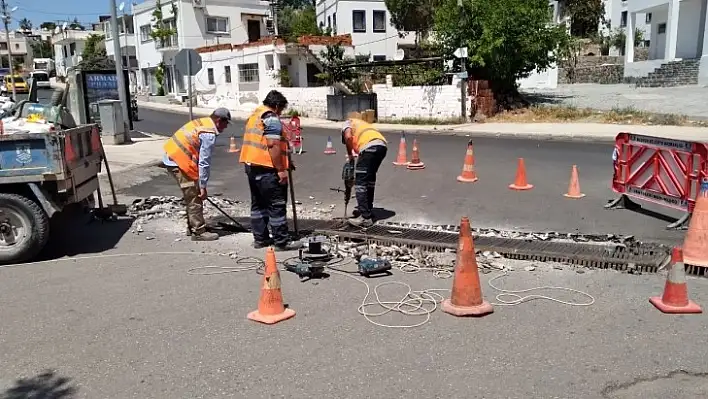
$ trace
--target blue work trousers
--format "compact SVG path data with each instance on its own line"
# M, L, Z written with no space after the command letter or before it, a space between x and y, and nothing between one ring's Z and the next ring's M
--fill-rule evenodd
M286 245L290 240L287 222L287 203L288 185L280 183L279 178L275 169L250 166L245 167L248 178L251 195L251 227L255 242L268 243L272 242L276 245ZM273 236L272 241L269 234Z
M382 145L375 145L362 151L358 156L355 169L355 182L354 189L357 202L357 208L362 218L367 219L373 219L372 213L377 172L387 153L387 147Z

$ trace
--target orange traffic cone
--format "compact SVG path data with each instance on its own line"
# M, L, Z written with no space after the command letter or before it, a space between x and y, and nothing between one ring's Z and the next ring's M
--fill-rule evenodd
M460 226L460 235L452 289L451 298L443 301L441 307L444 312L457 316L482 316L493 312L493 306L483 299L473 240L470 229L470 223L468 217L463 217Z
M230 153L236 153L240 151L240 150L237 146L235 137L232 136L230 139L230 143L229 148L227 152Z
M533 188L533 185L527 183L525 163L523 158L519 158L518 163L516 175L514 183L509 185L509 188L515 190L528 190Z
M700 192L697 197L683 246L684 261L689 264L699 266L708 267L708 178L703 178Z
M419 154L419 150L417 144L417 140L414 139L412 152L412 156L411 160L407 165L407 169L412 170L418 170L423 169L425 168L425 164L421 161Z
M689 299L685 274L685 269L682 251L681 247L674 247L671 256L671 265L667 277L662 297L656 296L649 299L652 304L663 313L678 314L689 314L702 313L701 307Z
M399 144L399 148L397 158L393 163L393 165L400 166L405 166L409 164L407 160L407 146L406 142L405 133L402 133L401 138Z
M273 247L269 247L266 252L265 266L262 289L258 304L258 309L248 314L247 318L251 320L267 324L274 324L295 316L295 311L284 306L281 288L281 282L279 272L277 268L275 255Z
M477 181L478 177L475 168L475 163L473 149L473 144L471 139L467 146L467 150L463 166L462 173L457 178L458 182L472 183Z
M64 150L66 162L71 162L77 159L71 139L71 135L66 133L64 143L65 147Z
M580 188L578 175L577 166L573 165L569 184L568 191L564 196L568 198L575 199L579 199L585 197L585 194L581 193Z
M331 138L331 136L328 136L328 139L325 150L324 149L324 154L329 155L331 155L336 154L336 150L333 146Z

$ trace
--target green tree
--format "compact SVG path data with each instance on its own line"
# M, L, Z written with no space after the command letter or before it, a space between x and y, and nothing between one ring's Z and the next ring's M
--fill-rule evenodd
M56 28L56 24L54 22L46 21L42 23L41 22L40 27L41 29L52 30L53 30Z
M100 69L105 69L109 67L111 63L107 56L104 43L104 36L92 34L88 36L88 37L81 55L82 59L79 67L83 70Z
M603 0L565 0L565 14L571 17L571 33L576 36L583 37L591 37L597 34L600 24L605 22L605 10Z
M436 42L450 59L454 51L463 46L468 48L467 71L473 78L489 80L500 106L516 106L506 101L512 97L515 102L522 101L518 93L517 81L528 76L535 70L544 70L556 62L556 50L567 36L566 27L548 24L548 0L462 0L462 10L457 5L458 0L444 0L440 7L436 8L434 29Z
M84 31L85 29L85 27L79 22L78 18L75 17L73 21L72 22L68 24L68 29L75 30L79 30Z
M623 55L624 54L626 42L626 36L624 28L617 28L606 38L609 42L609 47L613 47L620 51ZM639 46L644 40L644 32L638 29L635 29L634 42L634 47Z
M436 8L445 2L441 0L385 0L386 7L389 11L391 17L390 21L399 32L415 32L417 41L419 41L427 36L434 24L433 18ZM456 2L447 2L457 8Z
M34 57L39 58L53 58L53 49L51 44L49 41L39 40L35 40L30 42Z
M19 28L22 30L31 30L33 26L31 21L26 18L23 18L23 19L19 21Z
M170 38L177 34L177 29L172 27L166 23L165 18L163 14L161 0L155 0L155 9L152 14L152 19L153 23L150 34L151 38L157 42L161 46L165 46ZM162 61L158 66L155 73L156 80L158 84L158 95L164 95L165 64ZM170 10L173 18L176 20L178 11L176 2L172 2Z
M307 5L303 8L299 9L287 7L280 10L278 18L278 25L279 35L290 42L296 42L298 37L309 35L320 35L322 32L317 25L315 8L311 5Z

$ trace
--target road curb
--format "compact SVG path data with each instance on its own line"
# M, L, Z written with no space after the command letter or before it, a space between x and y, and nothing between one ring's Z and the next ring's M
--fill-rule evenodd
M608 136L602 136L590 134L558 134L526 132L519 133L515 132L483 131L459 131L448 129L411 129L386 127L378 129L383 133L390 133L399 134L404 132L409 135L437 135L467 137L498 138L499 139L514 139L548 141L573 142L589 142L614 143L616 135ZM149 109L157 111L179 114L188 114L188 109L172 108L162 108L162 104L146 102L140 102L139 106ZM301 121L301 127L330 128L336 128L331 126L327 126L317 123L310 124L305 121ZM195 111L196 115L206 116L206 113ZM233 118L236 121L245 121L245 119Z

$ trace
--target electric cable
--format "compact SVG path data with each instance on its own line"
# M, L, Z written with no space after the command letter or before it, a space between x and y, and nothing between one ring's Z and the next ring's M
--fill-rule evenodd
M327 253L333 257L323 262L325 270L357 281L366 287L366 293L356 311L370 323L380 327L397 329L416 328L427 324L445 297L442 293L451 292L446 288L433 288L414 290L409 284L399 281L388 281L372 286L363 279L355 275L357 271L349 271L339 267L347 262L353 263L353 258L331 255L337 252L330 241ZM495 281L509 275L506 271L488 280L488 284L497 294L492 306L515 306L535 300L546 300L574 307L586 307L595 304L595 298L587 292L566 287L552 286L541 286L517 290L501 288L495 285ZM106 254L52 259L13 265L0 265L0 269L24 266L94 259L105 259L127 257L178 255L231 257L227 254L178 251L149 252ZM215 266L211 265L192 268L187 270L187 274L205 276L254 271L259 274L263 273L265 262L257 257L238 257L233 259L237 266ZM405 274L413 274L423 272L431 272L436 279L448 279L454 275L453 266L422 266L406 262L396 262L398 270ZM541 290L551 290L568 292L586 297L589 301L581 302L564 301L550 296L535 294L519 295ZM398 313L405 316L424 317L420 322L409 324L384 324L373 319L392 313ZM384 300L380 291L383 287L392 286L403 287L407 291L397 300ZM294 260L307 264L314 261L296 256L278 262L280 272L287 270L286 266ZM384 310L376 311L367 310L372 307L378 307Z

